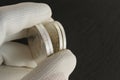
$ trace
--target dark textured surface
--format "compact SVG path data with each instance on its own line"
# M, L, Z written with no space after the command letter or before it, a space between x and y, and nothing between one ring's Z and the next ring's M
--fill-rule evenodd
M120 1L118 0L16 0L18 1L12 0L14 1L8 0L10 1L5 0L1 0L0 3L1 6L25 1L44 2L49 4L52 8L53 12L53 17L61 22L64 26L66 31L68 44L68 48L72 50L76 56L78 61L77 64L77 66L75 70L72 74L70 78L70 80L120 80Z

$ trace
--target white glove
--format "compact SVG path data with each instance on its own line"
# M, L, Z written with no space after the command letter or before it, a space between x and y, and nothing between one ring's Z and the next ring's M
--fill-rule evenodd
M51 19L51 15L52 13L50 7L48 5L41 3L21 3L19 4L13 5L0 7L0 31L1 29L0 34L0 46L3 43L6 37L14 35L19 32L26 28L32 27L34 25L45 21L49 19L50 17Z
M69 79L69 75L71 74L74 69L76 65L76 59L72 52L69 50L62 50L64 51L60 51L51 56L44 61L40 64L29 74L22 79L23 80L67 80Z
M15 35L24 29L29 28L39 23L45 22L46 21L50 19L52 14L50 7L48 5L41 3L22 3L14 5L0 7L0 46L5 42L8 37L11 37ZM22 79L23 80L68 80L69 76L74 69L76 64L76 58L71 51L67 50L63 50L47 58L47 59L37 66L37 68L33 69L33 71ZM0 62L2 62L2 58L1 55L5 54L4 53L0 53ZM9 56L5 55L5 56L9 57L10 55L9 53ZM9 59L8 57L7 59ZM3 57L4 59L4 56Z

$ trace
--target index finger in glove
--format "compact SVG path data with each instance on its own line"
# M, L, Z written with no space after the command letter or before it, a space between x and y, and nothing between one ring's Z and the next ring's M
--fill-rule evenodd
M7 36L12 35L17 33L24 29L31 27L36 24L43 22L49 19L50 18L51 18L52 13L50 8L47 4L41 3L37 3L27 2L25 3L21 3L13 5L6 6L0 7L0 39L1 39L0 43L3 42L3 41L6 35Z

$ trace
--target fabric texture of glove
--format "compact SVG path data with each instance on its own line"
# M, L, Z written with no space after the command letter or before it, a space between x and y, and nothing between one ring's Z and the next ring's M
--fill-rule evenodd
M72 72L74 69L76 65L76 58L70 50L61 50L63 51L58 51L60 52L56 53L49 57L35 68L32 72L23 78L22 80L68 80L69 76Z
M47 4L39 3L34 3L29 2L25 3L21 3L13 5L0 7L0 30L1 28L0 33L0 46L3 43L5 38L9 36L9 37L23 30L24 29L29 28L35 25L36 24L43 22L49 19L50 18L51 18L52 13L50 8Z
M4 64L11 66L24 67L29 67L34 68L38 65L37 64L32 57L31 51L30 50L28 46L26 45L14 42L5 42L7 43L3 44L0 50L0 54L2 54L4 60Z

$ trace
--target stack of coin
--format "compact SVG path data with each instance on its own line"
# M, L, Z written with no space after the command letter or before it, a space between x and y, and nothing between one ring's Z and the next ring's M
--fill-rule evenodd
M43 60L47 57L63 49L66 49L66 39L65 32L62 25L58 22L56 21L52 21L47 23L42 24L38 24L28 30L28 37L29 35L28 39L29 45L32 52L33 56L36 60L37 62L41 62Z

